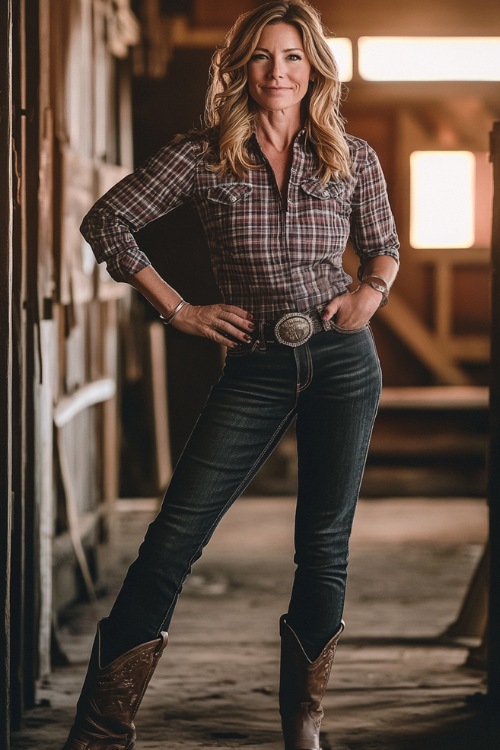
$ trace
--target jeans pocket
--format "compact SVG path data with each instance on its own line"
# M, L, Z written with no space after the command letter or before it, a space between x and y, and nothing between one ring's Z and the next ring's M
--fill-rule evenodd
M227 348L226 355L227 358L239 357L243 356L247 356L251 354L255 351L259 344L258 340L256 339L248 343L242 342L237 344L233 347Z
M344 328L338 325L331 320L329 322L329 329L337 332L343 334L353 334L361 332L369 328L369 322L360 327L351 329Z

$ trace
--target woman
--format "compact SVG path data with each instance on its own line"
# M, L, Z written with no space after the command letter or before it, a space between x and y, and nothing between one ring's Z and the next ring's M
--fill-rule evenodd
M286 750L318 750L322 703L338 638L341 634L349 536L380 392L380 369L369 326L370 318L386 300L398 266L398 242L377 156L365 142L345 134L338 108L342 86L317 13L305 0L271 1L240 17L214 57L206 111L207 129L176 139L110 191L89 211L81 231L115 279L129 282L153 304L165 322L188 334L205 336L228 347L224 373L212 391L174 473L158 517L153 521L108 618L100 622L88 673L65 750L132 749L135 741L134 715L167 640L166 632L184 581L223 514L246 487L292 421L296 419L298 462L295 574L288 611L280 623L282 637L280 707ZM202 219L223 304L191 306L155 272L134 241L133 233L152 220L189 200ZM342 270L342 256L349 236L360 259L359 286L350 293L351 278Z

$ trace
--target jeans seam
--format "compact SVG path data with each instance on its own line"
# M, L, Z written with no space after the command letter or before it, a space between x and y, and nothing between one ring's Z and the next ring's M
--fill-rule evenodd
M186 569L174 594L172 601L165 614L157 631L158 635L161 633L164 624L176 603L191 568L194 563L201 555L202 551L210 539L215 529L222 518L241 493L253 475L267 457L270 448L274 443L275 439L282 429L290 419L296 408L296 404L282 420L257 458L247 472L245 476L222 509L217 517L204 536L202 541L190 559Z
M358 499L361 489L361 485L363 478L367 459L376 418L377 416L381 397L382 387L382 371L379 358L377 353L377 366L379 389L377 403L373 410L370 429L365 433L365 442L364 447L365 459L363 464L360 468L357 478L357 493ZM367 329L376 352L374 338L370 325Z
M300 376L299 369L299 365L297 355L297 349L294 350L296 366L297 370L297 395L303 391L308 388L312 381L313 373L312 357L310 349L307 343L304 347L306 353L307 361L307 376L305 381L302 385L299 381Z

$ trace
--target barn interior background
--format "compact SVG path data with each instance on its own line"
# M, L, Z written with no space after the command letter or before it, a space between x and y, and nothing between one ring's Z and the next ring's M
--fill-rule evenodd
M10 731L36 699L36 687L57 657L57 619L79 597L95 598L117 496L160 495L207 391L221 369L221 351L215 345L164 330L150 310L123 285L115 284L97 264L78 231L82 216L99 195L173 135L199 124L211 53L237 15L258 3L243 0L231 2L152 0L6 0L0 6L0 269L3 293L0 297L0 459L2 482L0 502L0 663L0 744L8 749ZM402 243L402 268L389 305L377 314L374 327L385 376L384 395L363 491L365 495L467 495L485 499L487 491L488 389L490 382L490 282L493 188L489 138L495 121L500 119L500 11L496 0L439 0L359 2L316 0L326 25L336 33L333 43L348 91L344 105L348 131L367 139L376 149L384 169ZM200 229L189 209L183 209L144 229L139 238L158 268L190 301L204 303L216 294ZM293 437L290 433L251 490L288 494L294 488Z

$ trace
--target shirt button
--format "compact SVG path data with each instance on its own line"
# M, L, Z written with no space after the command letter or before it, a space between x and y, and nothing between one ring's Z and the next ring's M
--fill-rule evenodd
M326 197L330 196L329 195L329 191L328 190L324 190L323 192L323 196Z
M236 196L232 195L230 198L230 202L235 203L237 199Z

